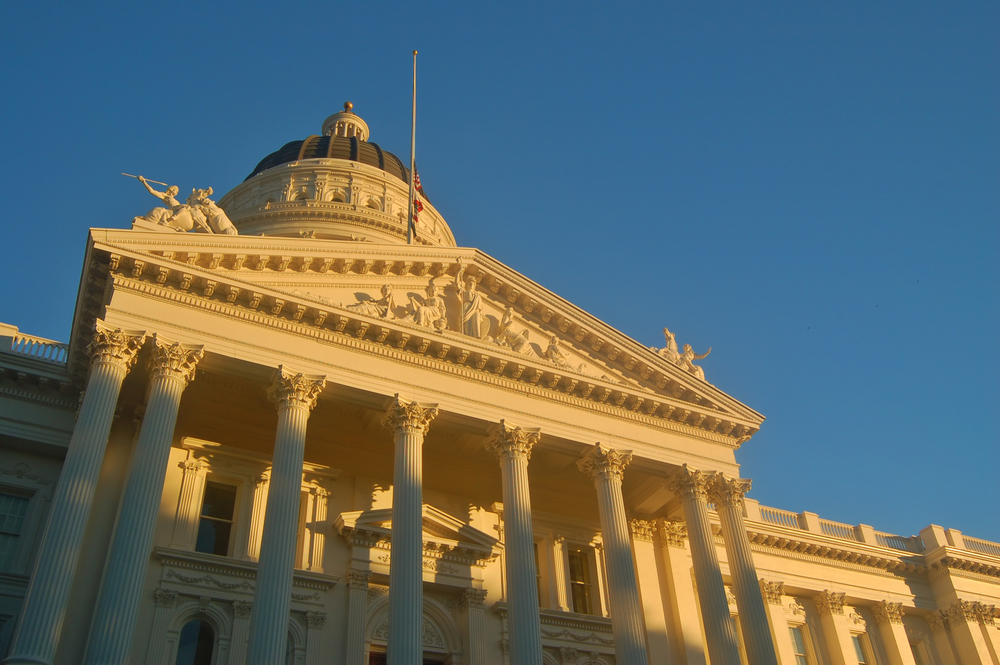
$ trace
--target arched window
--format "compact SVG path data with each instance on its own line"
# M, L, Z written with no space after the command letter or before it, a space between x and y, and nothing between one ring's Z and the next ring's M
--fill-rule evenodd
M208 623L202 620L194 619L185 624L180 633L179 643L175 665L212 665L215 638L214 631Z

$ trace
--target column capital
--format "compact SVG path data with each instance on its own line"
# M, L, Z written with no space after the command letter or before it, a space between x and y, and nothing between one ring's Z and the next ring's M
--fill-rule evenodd
M902 603L895 603L888 601L881 601L873 606L872 609L876 622L880 624L902 624Z
M348 571L349 585L351 589L364 590L368 589L371 572L369 571L351 569Z
M994 606L984 604L980 602L960 600L947 607L940 611L951 622L963 621L967 623L974 623L978 622L987 625L995 625L995 617L996 615Z
M312 629L319 629L323 627L327 616L325 612L308 611L306 614L308 627Z
M239 619L248 619L251 617L252 607L252 602L236 600L232 604L234 618Z
M187 345L168 341L158 334L152 335L153 343L149 365L149 370L152 376L163 376L177 379L186 384L193 380L197 364L204 355L204 346Z
M310 410L315 406L319 396L326 384L326 377L319 375L306 375L289 371L282 365L280 365L267 392L268 398L279 407L303 407Z
M681 521L674 521L659 519L657 524L661 541L668 546L680 548L684 548L687 537L687 525Z
M601 480L607 480L614 479L620 482L623 477L625 467L631 462L632 456L631 451L618 451L600 443L596 443L577 463L578 468L584 473L590 476L595 483Z
M530 459L531 449L540 440L540 428L523 428L509 423L505 420L501 420L499 425L495 427L491 437L486 442L487 449L495 453L499 459L510 458L519 458Z
M782 606L783 585L783 582L775 582L760 578L759 583L763 598L767 604Z
M439 413L438 404L429 404L406 400L397 393L392 399L382 419L382 424L395 433L404 432L426 434L431 422Z
M707 487L708 498L719 506L728 507L742 507L744 495L751 489L751 483L750 479L731 478L722 473L716 473L709 479Z
M846 596L844 593L838 593L827 590L816 595L813 599L819 613L821 614L843 615Z
M945 630L945 622L946 618L944 612L941 610L935 610L926 615L925 619L932 632L940 632Z
M126 331L122 329L112 329L100 321L96 321L95 330L92 340L88 346L87 351L92 363L104 363L117 365L127 371L135 362L137 354L147 337L147 333L143 331Z
M177 593L178 592L168 591L158 588L154 590L154 602L156 606L168 608L172 608L176 606L179 597Z
M474 609L482 609L485 604L485 600L487 596L487 589L466 588L463 592L461 600L460 600L462 607L466 607Z
M634 540L649 542L653 542L653 536L656 525L654 521L639 519L631 519L629 523L631 533Z
M666 487L677 494L682 499L695 499L703 502L707 500L707 491L711 475L705 473L686 464L684 464L666 480Z

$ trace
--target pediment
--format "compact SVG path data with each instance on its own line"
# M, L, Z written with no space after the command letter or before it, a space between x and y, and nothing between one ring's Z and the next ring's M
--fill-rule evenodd
M495 558L503 547L497 538L469 525L437 508L425 503L422 507L422 533L425 554L439 555L449 560L475 565L481 565ZM342 512L334 523L338 533L354 545L364 547L379 547L384 543L391 542L392 524L392 509L378 509L365 511Z
M211 310L222 314L227 307L238 317L283 326L298 325L334 338L348 336L373 352L413 353L452 368L472 369L493 380L513 381L527 390L575 402L735 447L757 430L764 417L705 381L497 261L475 249L385 245L297 238L155 234L130 231L103 231L92 236L97 270L104 266L117 288L140 288L146 295L211 302ZM466 300L475 300L475 323L467 316Z

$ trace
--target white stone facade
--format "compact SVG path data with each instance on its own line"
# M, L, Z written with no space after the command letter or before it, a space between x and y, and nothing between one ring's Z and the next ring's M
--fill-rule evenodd
M668 349L648 349L476 249L457 247L445 221L426 204L416 244L405 245L406 184L371 166L318 158L274 167L240 185L220 201L243 236L152 229L92 229L71 340L65 345L0 327L0 646L7 663L272 663L369 665L436 663L455 665L602 664L962 665L1000 662L1000 545L934 525L908 538L758 505L739 476L736 451L760 428L764 417L706 381ZM369 128L344 113L326 129L366 140Z

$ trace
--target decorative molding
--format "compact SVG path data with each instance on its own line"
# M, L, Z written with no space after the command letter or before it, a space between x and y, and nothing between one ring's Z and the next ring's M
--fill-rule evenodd
M656 521L637 519L631 519L629 523L632 536L634 540L646 542L653 542L653 538L656 527Z
M861 614L853 609L848 616L848 618L852 623L866 629L867 623Z
M178 601L179 596L177 592L157 588L153 594L155 606L168 608L174 608Z
M695 500L701 502L707 502L709 483L713 477L684 463L680 468L671 475L666 482L667 489L671 490L684 500Z
M252 610L252 603L248 601L235 600L232 604L234 618L239 619L250 619Z
M149 371L152 376L161 376L178 380L186 385L195 378L195 371L198 363L204 356L204 346L185 345L178 342L170 342L158 334L153 334L152 339L151 357L149 363Z
M805 607L797 601L793 600L787 607L787 611L794 616L805 616L806 612Z
M519 458L530 459L532 447L540 440L540 428L524 428L510 424L505 420L501 420L498 426L494 427L492 434L485 443L487 449L497 455L498 459L511 458Z
M326 384L326 376L294 374L281 365L278 369L267 392L268 398L280 408L303 408L310 410L315 407L318 399Z
M945 626L946 616L942 610L935 610L926 615L925 619L928 625L933 632L945 631Z
M485 601L487 596L487 589L466 588L463 592L460 603L462 608L479 609L483 609L485 605Z
M369 587L369 583L372 573L369 571L365 571L352 569L348 571L349 585L350 589L355 590L367 590Z
M327 615L325 612L307 611L306 614L306 618L307 624L310 629L321 629L325 623Z
M662 519L657 521L658 530L661 542L668 546L682 548L686 548L687 532L686 522L678 521L673 521Z
M766 603L780 606L782 603L782 596L784 592L784 587L783 582L774 582L763 579L759 580L761 592Z
M815 603L820 614L843 615L846 598L846 594L825 590L813 597Z
M597 443L586 452L582 459L577 462L577 467L585 474L591 477L594 482L613 480L622 482L625 467L632 461L632 451L618 451L601 443Z
M732 478L717 472L708 482L707 492L709 500L720 506L742 508L744 495L750 490L751 481L747 479Z
M382 419L382 424L396 434L407 433L425 435L429 428L431 421L438 415L439 411L437 404L426 404L405 400L397 393L391 401Z
M872 611L877 623L882 624L902 624L902 603L895 603L888 601L882 601L872 606Z
M95 331L86 351L92 363L105 363L117 365L127 371L135 362L137 354L147 337L146 331L125 331L121 329L112 329L98 319L95 323Z

